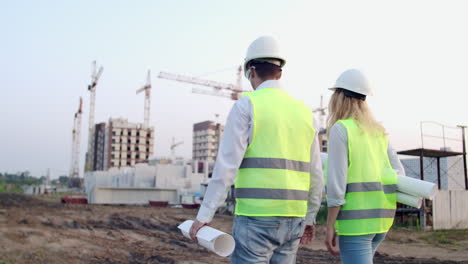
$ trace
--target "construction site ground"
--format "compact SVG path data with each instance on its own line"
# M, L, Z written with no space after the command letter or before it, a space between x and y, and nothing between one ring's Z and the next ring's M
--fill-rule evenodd
M173 263L190 264L213 263L229 263L229 259L217 256L183 237L177 228L178 224L187 219L194 219L197 210L174 208L161 208L142 206L69 205L61 204L58 198L35 197L13 194L0 194L0 264L33 264L116 263ZM448 231L426 232L404 229L392 229L379 249L374 263L468 263L468 231ZM297 263L339 263L339 258L331 256L325 249L323 242L324 236L324 225L318 225L316 241L309 245L301 246L298 252ZM217 216L211 226L230 233L233 216Z

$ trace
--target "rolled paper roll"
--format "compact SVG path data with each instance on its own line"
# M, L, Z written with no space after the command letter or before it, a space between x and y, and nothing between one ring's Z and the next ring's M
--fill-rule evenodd
M436 194L438 190L437 185L433 183L405 176L398 176L397 191L408 194L417 198L421 197L432 200ZM328 159L328 153L321 152L320 154L322 162L322 167L325 168L325 165Z
M197 234L198 244L220 256L225 257L231 255L235 247L235 241L232 236L228 234L208 226L204 226L199 230ZM189 233L190 229L193 224L193 220L187 220L178 226L184 236L191 239Z
M398 176L397 191L405 193L413 196L426 198L432 200L438 190L436 185L432 183L405 176Z
M397 192L397 202L410 206L414 207L419 209L421 207L422 203L422 198L399 192Z

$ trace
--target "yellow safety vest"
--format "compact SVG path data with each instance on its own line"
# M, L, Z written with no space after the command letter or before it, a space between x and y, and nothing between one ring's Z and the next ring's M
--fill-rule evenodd
M386 135L378 136L373 136L363 131L353 119L336 121L343 124L347 131L348 139L348 154L349 164L347 173L347 184L345 198L346 204L341 207L335 226L336 230L339 235L362 235L387 232L392 226L396 209L396 186L398 178L396 173L391 166L387 153L388 145L388 141Z
M236 206L235 214L250 216L287 216L302 217L306 216L308 195L310 184L310 152L315 133L312 120L313 116L312 111L300 101L293 98L281 89L265 88L244 94L250 98L253 108L253 136L250 144L247 149L237 175L235 185Z

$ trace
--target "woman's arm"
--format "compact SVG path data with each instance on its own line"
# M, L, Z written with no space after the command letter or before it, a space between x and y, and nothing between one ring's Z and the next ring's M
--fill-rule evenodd
M328 147L328 160L326 192L327 192L327 201L328 207L332 207L344 205L346 203L345 198L348 164L348 145L347 130L340 122L330 128Z
M389 159L390 163L392 167L397 173L397 175L401 176L405 176L405 171L403 166L396 152L393 148L391 144L389 142L387 152Z
M345 199L348 164L348 147L347 130L340 122L331 127L329 135L328 156L327 183L327 196L328 212L325 244L329 252L334 255L338 255L339 251L337 247L336 238L336 231L334 227L338 214L342 205L346 203Z

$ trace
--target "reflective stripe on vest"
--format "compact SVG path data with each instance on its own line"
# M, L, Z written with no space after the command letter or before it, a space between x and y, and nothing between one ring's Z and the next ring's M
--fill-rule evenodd
M355 192L366 192L377 191L381 191L387 194L388 193L396 193L397 188L397 184L383 185L379 182L357 182L355 183L348 183L346 189L346 193Z
M297 190L279 189L257 188L235 188L235 197L238 198L262 199L271 199L294 200L302 200L306 201L308 198L308 191Z
M351 220L360 219L381 218L393 218L395 214L396 209L367 209L365 210L349 210L345 211L341 210L338 215L337 219L340 220Z
M292 160L273 158L244 158L239 168L261 168L280 169L293 170L295 171L310 172L310 162L304 162Z
M235 191L236 203L235 214L253 216L290 216L305 217L307 210L308 193L310 186L310 150L315 134L312 122L313 118L311 110L301 102L291 97L285 91L278 89L264 88L253 92L245 93L251 101L253 113L253 135L250 144L247 149L237 175L235 185Z
M388 146L387 138L383 135L379 136L362 131L353 119L338 120L339 123L343 124L347 131L348 143L348 155L349 163L347 177L347 182L345 198L346 202L340 209L335 226L339 235L360 235L387 232L392 225L396 209L396 194L397 174L391 167L387 152Z

